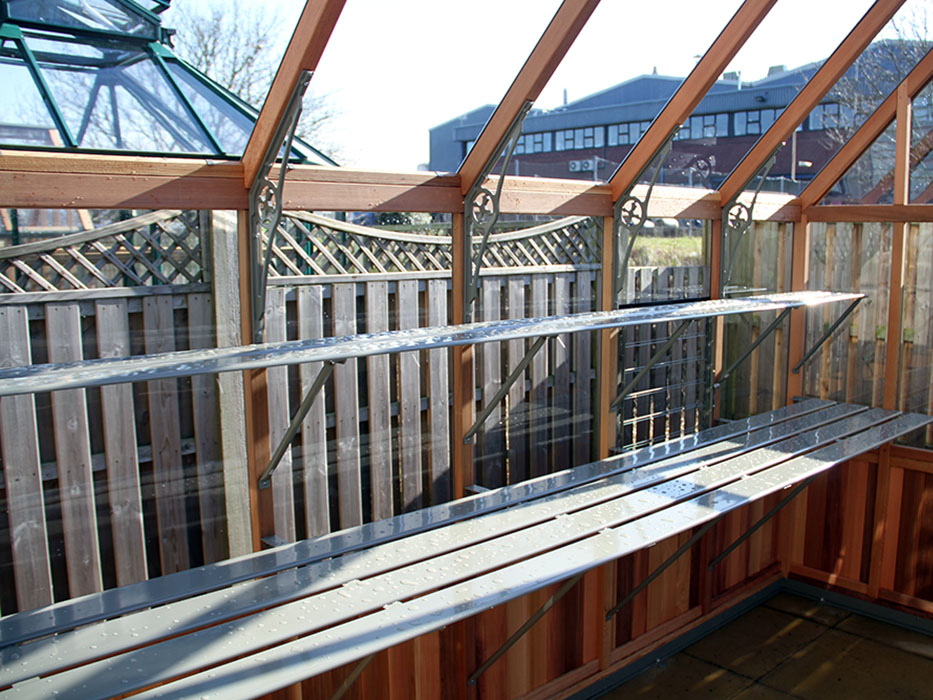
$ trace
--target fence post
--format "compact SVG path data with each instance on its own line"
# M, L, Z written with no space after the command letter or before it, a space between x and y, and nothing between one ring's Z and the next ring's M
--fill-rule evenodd
M220 437L229 556L236 557L253 551L247 461L245 404L243 375L235 372L217 374L219 402ZM241 345L241 301L238 281L240 266L238 250L237 221L235 212L207 212L206 223L207 237L211 239L209 264L213 298L217 348Z

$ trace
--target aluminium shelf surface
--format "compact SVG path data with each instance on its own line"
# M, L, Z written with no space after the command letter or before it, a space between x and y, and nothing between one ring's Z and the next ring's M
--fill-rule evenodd
M676 323L713 317L806 307L861 299L864 294L815 291L801 291L749 297L642 307L558 316L483 322L454 326L421 328L342 337L303 340L115 358L92 359L79 362L19 366L0 369L0 397L4 396L223 372L265 368L302 363L339 361L395 352L412 351L530 338L654 323Z

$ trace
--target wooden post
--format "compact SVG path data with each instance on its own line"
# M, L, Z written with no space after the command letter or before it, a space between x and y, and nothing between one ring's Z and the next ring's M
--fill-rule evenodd
M226 517L226 531L229 556L234 557L246 554L253 550L253 543L247 463L246 425L244 387L244 374L228 372L216 375L219 398L220 446L222 463ZM239 283L240 259L236 213L227 211L219 211L212 214L210 226L211 278L217 348L241 345L242 316ZM242 283L248 291L248 280Z
M617 342L619 330L600 330L599 339L599 361L597 371L597 413L595 422L597 459L603 459L609 456L610 447L615 444L613 416L609 408L618 384L616 368L611 359L616 354L612 352L612 345ZM610 310L615 307L614 288L615 283L614 254L615 248L614 217L603 217L601 274L600 283L599 311Z
M247 472L252 542L253 551L259 551L262 546L262 537L274 535L274 515L271 489L258 489L258 481L271 456L270 447L267 380L265 369L244 371L246 447L248 468ZM249 212L241 209L237 217L241 319L241 338L250 340L253 336L251 284Z

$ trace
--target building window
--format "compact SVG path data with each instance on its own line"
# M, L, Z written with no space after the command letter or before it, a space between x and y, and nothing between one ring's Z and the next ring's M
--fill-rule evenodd
M515 149L515 155L534 153L548 152L552 150L552 134L549 132L538 132L523 135L519 139Z

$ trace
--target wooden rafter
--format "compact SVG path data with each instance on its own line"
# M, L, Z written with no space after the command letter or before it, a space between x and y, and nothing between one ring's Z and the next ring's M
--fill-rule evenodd
M885 194L889 192L894 188L896 174L896 166L883 176L875 187L864 196L862 201L867 204L874 204L879 202ZM909 172L928 155L933 148L933 129L930 129L919 141L910 148L910 154L908 166Z
M481 133L458 171L461 177L461 190L464 195L476 180L527 100L535 100L543 89L584 25L598 4L600 0L564 0L532 52Z
M892 92L874 111L826 165L817 174L799 196L799 202L802 209L807 209L822 199L830 189L849 169L894 120L896 112L896 100L897 88ZM931 49L917 64L903 80L902 84L913 99L933 77L933 49Z
M870 9L764 134L759 139L720 187L721 200L724 205L735 198L780 144L791 135L794 130L832 88L902 5L905 0L877 0Z
M315 69L345 4L345 0L308 0L300 17L243 154L243 183L246 189L250 188L258 173L262 160L268 149L277 126L283 117L288 103L295 89L302 71Z
M635 182L667 139L694 110L773 6L778 0L746 0L741 6L704 55L626 157L609 182L614 202Z

